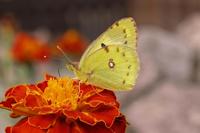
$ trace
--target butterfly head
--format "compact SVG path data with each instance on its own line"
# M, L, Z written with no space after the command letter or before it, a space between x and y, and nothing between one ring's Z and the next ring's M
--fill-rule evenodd
M83 73L80 69L79 69L77 64L67 64L66 67L68 70L73 72L76 76L77 77L79 77L77 78L84 82L87 82L88 80L88 75Z

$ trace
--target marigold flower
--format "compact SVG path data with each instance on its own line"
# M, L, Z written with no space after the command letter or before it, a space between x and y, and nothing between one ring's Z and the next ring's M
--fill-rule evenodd
M47 44L38 39L31 36L26 33L18 33L15 38L13 44L11 53L12 53L13 58L17 61L22 62L26 62L41 61L45 60L44 56L47 57L51 56L50 55L50 49Z
M85 39L80 35L80 33L75 30L71 29L71 30L66 31L62 36L57 39L56 44L65 52L69 54L82 54L86 48L87 47L87 43ZM54 53L59 54L60 52L60 50L59 52L55 46Z
M20 85L9 89L5 94L6 100L0 103L0 107L12 111L11 117L26 116L17 123L17 124L11 127L6 127L6 133L22 133L26 132L49 133L111 133L124 133L126 126L126 121L124 116L120 113L119 108L119 104L116 100L115 94L111 91L102 89L94 86L88 85L81 83L77 80L74 80L67 77L62 77L58 78L47 75L46 80L42 82L35 85Z

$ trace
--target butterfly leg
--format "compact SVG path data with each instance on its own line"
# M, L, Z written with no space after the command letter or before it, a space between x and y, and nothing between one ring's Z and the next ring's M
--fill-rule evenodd
M79 81L78 86L79 91L78 89L79 92L79 96L81 97L83 92L81 90L81 81Z

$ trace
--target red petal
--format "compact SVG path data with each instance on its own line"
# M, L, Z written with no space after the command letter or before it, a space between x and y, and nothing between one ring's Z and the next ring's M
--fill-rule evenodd
M42 93L40 88L39 88L35 85L27 85L27 86L29 89L29 91L36 91Z
M113 127L107 128L109 127L106 127L104 123L100 122L93 126L91 126L79 121L76 122L72 128L72 131L70 132L75 133L125 133L126 125L126 121L124 117L122 116L120 117L115 119L115 121L112 126Z
M104 90L94 86L83 84L81 84L80 88L81 94L80 101L84 103L79 103L81 104L89 104L93 107L97 106L102 103L106 105L109 105L119 107L119 105L113 92L108 90ZM75 81L75 84L78 84L79 81ZM84 105L80 105L82 106Z
M43 82L38 84L37 87L41 89L39 90L42 90L43 93L44 91L47 86L47 81L45 81Z
M33 116L28 118L28 121L30 125L41 129L47 129L51 126L55 124L56 120L56 115L52 114L53 115L43 115Z
M93 107L95 107L102 103L105 105L107 105L119 107L119 105L117 101L116 102L116 98L113 92L112 91L104 90L98 94L96 94L92 96L85 100L85 104L87 104L87 103L91 105Z
M100 125L100 123L93 126L91 126L81 122L77 122L72 129L72 133L115 133L113 132L108 128L106 128L104 124L101 123Z
M83 110L74 112L75 111L68 112L70 111L65 110L64 113L67 117L74 119L78 119L78 118L83 122L91 125L95 125L98 122L103 121L107 127L111 127L116 117L118 117L120 114L119 110L118 109L118 108L111 106L106 106L102 104L100 105L95 108L89 107L89 106Z
M100 89L96 87L91 85L87 85L83 83L80 84L80 81L74 81L75 86L76 85L80 85L80 90L84 99L98 93L97 89L99 89L100 91ZM102 88L101 91L103 90Z
M66 123L65 118L60 118L58 119L57 119L56 123L53 127L49 129L47 133L71 133L70 130L70 126L69 128L70 125Z
M12 104L17 102L12 98L8 98L8 99L5 100L7 101L0 102L0 106L1 108L10 109L12 108Z
M33 115L37 115L38 112L33 110L32 108L27 108L29 107L24 106L24 103L17 103L12 106L12 110L15 115L23 115L28 116Z
M91 125L95 125L98 122L103 121L107 127L111 127L116 117L120 116L119 105L113 92L112 91L104 90L97 90L99 89L90 85L81 84L81 90L82 94L80 98L79 104L79 108L75 111L70 111L64 110L64 114L69 118L75 119L75 120L79 118L81 121ZM75 81L75 86L78 82L79 81Z
M127 123L125 117L123 116L121 116L117 118L116 119L114 123L111 128L114 133L125 133Z
M35 95L29 94L25 99L25 106L29 107L33 107L31 108L35 107L39 107L48 104L44 102L46 101L41 97L43 96L39 95Z
M13 88L6 93L6 97L9 98L7 97L12 97L17 101L18 101L24 98L26 95L27 86L21 85L18 86Z
M17 124L12 127L7 127L6 129L6 133L45 133L45 130L40 129L32 126L28 124L27 118L23 118L25 119L20 120Z
M16 103L18 104L14 104L12 108L12 109L15 114L22 115L30 116L31 115L45 115L49 114L56 113L60 110L58 109L52 109L52 107L48 105L46 105L39 107L33 107L35 108L24 106L24 103Z

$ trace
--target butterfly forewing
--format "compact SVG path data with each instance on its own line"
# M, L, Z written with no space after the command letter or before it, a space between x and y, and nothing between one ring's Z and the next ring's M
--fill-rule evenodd
M80 63L81 65L84 59L89 56L97 50L102 48L102 44L111 45L122 45L130 47L134 49L136 49L136 30L135 21L132 19L134 18L124 18L116 22L111 26L95 40L93 41L89 47L85 52L80 61Z

